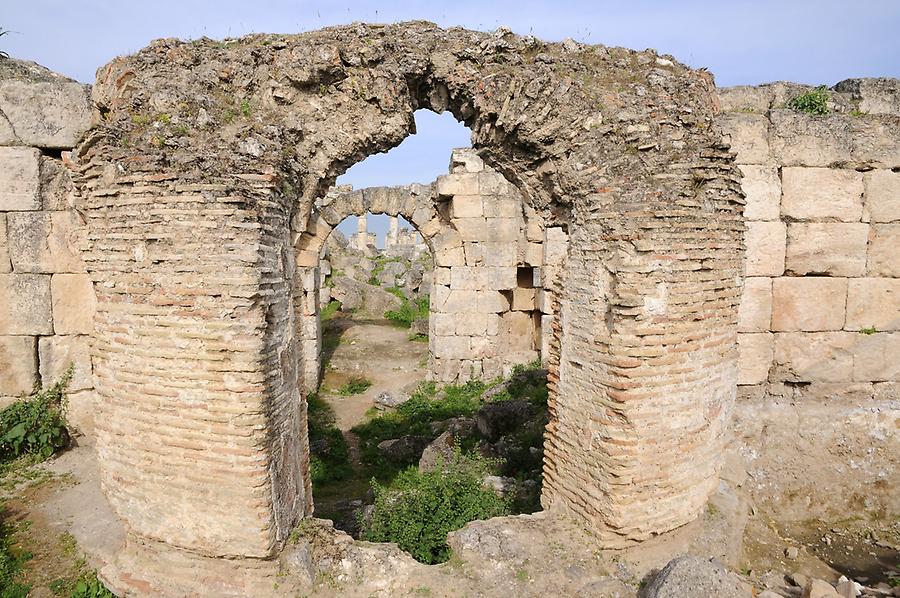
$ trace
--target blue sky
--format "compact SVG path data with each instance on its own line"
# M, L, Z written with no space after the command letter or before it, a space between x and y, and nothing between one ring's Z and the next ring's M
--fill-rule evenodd
M503 24L514 31L556 41L569 37L580 41L641 49L653 47L695 67L706 67L715 74L718 85L754 84L779 80L830 85L850 76L900 76L900 0L592 0L541 2L534 0L375 1L371 2L336 1L238 0L77 0L0 0L0 26L13 32L0 39L0 48L19 58L33 60L78 80L92 82L96 69L118 55L135 52L157 37L234 37L253 32L292 33L356 21L383 22L424 19L443 25L492 31ZM418 133L385 156L375 156L356 166L340 179L357 187L429 181L447 168L450 148L469 144L467 131L446 115L441 117L417 113Z

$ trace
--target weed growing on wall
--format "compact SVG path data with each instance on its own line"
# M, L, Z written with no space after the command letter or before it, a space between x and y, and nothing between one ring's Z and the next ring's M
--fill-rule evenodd
M24 455L32 455L41 460L48 458L56 451L67 446L69 439L64 414L67 387L75 370L71 366L59 380L49 388L36 390L30 397L14 402L0 412L0 461L5 463Z
M829 93L825 86L819 86L813 90L795 97L787 103L788 107L798 111L813 115L825 115L829 113L828 104L830 97Z
M467 522L508 514L509 502L484 486L482 480L490 472L491 464L480 456L463 454L456 450L447 462L439 463L436 469L426 472L411 468L401 472L389 488L373 482L372 486L375 496L374 509L370 516L361 520L362 536L366 540L380 542L394 542L420 562L431 564L447 561L451 552L446 542L447 533L462 528Z

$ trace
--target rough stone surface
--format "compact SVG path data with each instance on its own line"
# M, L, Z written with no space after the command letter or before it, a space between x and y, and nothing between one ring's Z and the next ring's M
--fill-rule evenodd
M864 276L866 272L867 245L869 234L869 225L861 223L790 223L787 228L786 271L796 275Z
M0 211L10 211L37 210L41 209L39 193L39 151L33 148L21 147L0 147Z
M60 335L83 334L90 334L93 330L93 319L96 308L96 298L91 280L86 274L54 274L51 279L51 287L53 318L55 332Z
M812 220L824 218L831 218L846 222L858 222L862 216L863 174L852 170L846 170L822 168L783 168L782 173L783 196L782 201L782 214L798 220Z
M774 342L774 335L765 331L764 333L742 334L738 336L739 367L738 384L744 385L764 383L768 378L769 370L773 362Z
M81 135L91 125L91 109L88 86L78 83L30 63L9 59L0 71L0 117L10 125L16 140L25 145L56 149L73 147Z
M876 170L866 174L865 181L866 185L865 200L866 208L873 222L893 222L900 221L900 172L893 172L889 170Z
M742 174L742 189L745 193L747 202L744 212L745 218L749 221L774 221L780 219L781 183L777 169L771 165L752 165L748 164L740 166Z
M51 311L50 277L31 274L2 274L0 278L0 335L48 335L53 333L53 325Z
M892 278L862 278L849 280L847 303L846 330L858 330L862 328L873 327L879 330L900 330L900 279Z
M644 598L692 598L703 596L722 598L751 598L753 594L749 586L718 562L691 556L681 556L668 563L648 584L641 593Z
M866 276L871 277L900 278L900 224L876 224L871 226L869 236L867 271Z
M0 213L0 274L11 272L12 267L9 255L9 246L7 234L7 218L5 213Z
M747 277L744 282L744 288L741 298L741 303L739 313L738 328L739 332L761 332L770 330L772 314L772 279L765 277Z
M746 271L747 276L780 276L784 273L786 244L786 225L781 222L748 222L745 240L747 248Z
M15 397L31 392L39 379L37 369L36 338L32 336L0 336L0 397Z
M847 279L819 277L784 277L773 280L773 298L772 331L819 331L840 330L844 328L845 314L845 299L847 295L848 283Z
M68 387L70 391L75 392L93 388L92 369L89 341L88 336L64 335L59 334L49 337L41 337L38 344L41 383L46 387L57 381L70 365L74 367L73 377Z

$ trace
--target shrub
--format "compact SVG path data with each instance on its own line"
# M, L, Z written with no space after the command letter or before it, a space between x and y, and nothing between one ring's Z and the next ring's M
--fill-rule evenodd
M790 100L787 104L788 108L814 115L825 115L829 113L827 104L830 98L830 95L825 86L819 86L813 90L795 97Z
M509 509L507 501L483 486L482 479L489 471L489 463L480 457L455 452L449 461L428 472L420 472L415 467L403 471L389 488L372 481L372 486L375 496L374 510L369 518L361 518L362 536L365 540L380 542L394 542L420 562L431 564L447 561L451 552L446 542L447 533L462 528L468 522L507 514Z
M338 389L338 393L343 396L350 396L360 394L364 392L372 386L372 382L366 378L358 377L352 378Z
M25 454L33 455L40 459L47 459L55 452L68 444L69 437L64 416L64 411L66 396L65 392L75 369L71 366L60 379L48 389L38 389L28 398L14 402L0 412L0 460L6 462Z

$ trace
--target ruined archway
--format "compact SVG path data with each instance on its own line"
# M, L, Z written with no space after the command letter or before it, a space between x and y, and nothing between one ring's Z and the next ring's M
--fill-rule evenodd
M98 418L98 448L106 494L128 528L128 547L104 574L115 588L157 594L161 583L185 592L194 587L241 593L276 554L299 518L309 512L303 408L297 366L302 349L293 301L297 278L292 239L310 229L313 204L351 163L397 144L410 132L415 109L449 110L472 129L478 155L514 184L544 221L567 231L569 244L550 356L551 422L547 432L543 506L579 517L609 547L640 540L693 520L716 483L723 429L735 391L735 332L741 270L741 198L738 175L712 121L716 110L712 78L652 52L542 42L502 30L489 34L412 23L387 26L355 25L290 36L251 36L226 43L162 41L100 70L94 92L98 123L79 147L81 204L88 221L86 262L99 296L93 347L102 417Z

